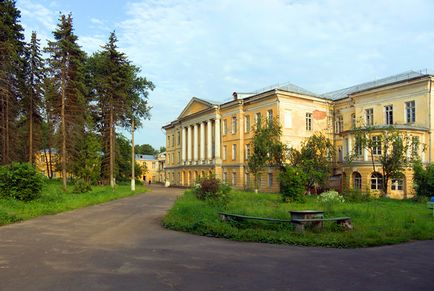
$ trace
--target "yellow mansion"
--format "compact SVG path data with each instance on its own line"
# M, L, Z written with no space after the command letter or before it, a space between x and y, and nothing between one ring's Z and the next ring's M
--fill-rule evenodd
M344 162L345 156L352 152L355 144L353 127L364 125L386 126L390 124L426 145L426 150L418 149L423 163L432 162L433 152L431 131L433 127L432 104L432 93L433 75L411 71L408 72L324 94L316 94L292 84L272 87L248 94L234 93L231 101L220 103L193 97L181 113L177 119L164 126L166 133L166 151L165 177L172 185L189 186L200 176L214 174L219 178L236 188L253 188L253 177L248 171L247 165L254 125L264 119L278 118L282 127L282 142L291 147L298 148L302 140L316 132L322 132L334 142L337 154L336 159L335 176L343 185L362 190L376 191L381 188L382 175L378 172L373 172L372 164L367 152L360 153L360 158L352 162L350 167ZM391 196L399 198L411 196L413 192L411 171L409 169L402 178L390 181L389 192ZM260 191L279 192L278 173L271 168L260 175Z

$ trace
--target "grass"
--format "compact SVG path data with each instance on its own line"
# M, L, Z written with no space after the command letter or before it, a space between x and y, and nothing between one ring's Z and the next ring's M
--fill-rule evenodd
M145 187L141 185L136 185L136 192L131 192L129 184L121 185L117 185L114 192L109 186L97 186L93 187L92 191L86 193L76 194L71 192L73 186L69 186L67 193L61 190L61 182L57 180L52 181L47 181L44 186L42 194L40 198L29 202L25 202L11 199L0 199L0 225L8 224L33 218L38 216L58 213L84 207L101 203L141 193L145 191Z
M196 199L191 191L186 191L184 195L178 199L173 207L165 217L163 223L167 228L199 234L235 240L297 245L348 248L376 246L400 243L415 240L434 240L434 220L431 210L426 208L426 203L385 199L377 199L365 202L347 202L334 205L330 211L325 213L325 217L332 217L347 216L351 217L354 229L350 231L341 231L332 223L326 223L324 229L318 232L308 231L299 234L293 230L291 225L262 222L245 222L238 224L219 221L218 211L238 214L285 219L289 219L288 210L317 209L323 209L321 204L313 197L309 197L306 203L282 203L280 195L237 191L231 191L231 201L225 206Z

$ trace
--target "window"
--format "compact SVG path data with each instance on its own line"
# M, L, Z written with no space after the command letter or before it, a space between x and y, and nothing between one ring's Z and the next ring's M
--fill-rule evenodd
M172 159L172 164L176 163L175 162L174 155L174 153L170 154L172 155L171 161Z
M178 151L178 163L182 162L181 161L181 153L182 152Z
M154 162L152 162L152 168L155 169L156 167L156 163Z
M172 146L175 146L174 137L174 133L172 136Z
M380 155L382 154L381 145L381 141L379 136L373 136L372 139L372 151L374 155Z
M337 133L337 134L342 132L343 130L343 116L340 115L336 117L335 126L335 133Z
M271 126L273 121L273 109L272 111L271 109L267 111L267 121L269 126Z
M362 179L361 174L357 172L353 172L353 189L357 190L361 190L362 186Z
M226 183L227 181L227 172L224 172L223 175L223 182Z
M248 188L250 187L250 175L247 173L245 173L245 187Z
M268 187L271 188L273 183L273 175L272 173L268 173Z
M284 127L287 128L292 128L292 111L289 110L285 110L284 117Z
M370 108L365 110L366 124L367 126L375 124L373 122L373 108Z
M362 141L361 137L356 137L355 142L355 146L354 151L357 157L362 156Z
M181 135L179 131L178 130L177 137L177 144L180 145Z
M385 106L385 121L387 125L392 125L393 123L393 105L387 105L389 106Z
M232 185L236 185L236 172L233 172L232 175Z
M391 188L391 190L394 190L403 191L404 182L405 181L401 178L397 179L392 179Z
M312 113L306 113L306 129L307 131L311 131L312 129Z
M233 144L232 147L232 160L235 160L236 158L236 144Z
M356 116L353 112L353 114L351 114L351 123L352 129L356 128Z
M382 175L380 173L376 172L375 172L371 174L371 190L381 190L382 188Z
M227 121L225 118L223 121L223 133L224 135L227 134Z
M223 160L226 160L227 158L227 147L225 144L223 147Z
M235 134L237 131L237 119L234 115L234 117L232 117L232 134Z
M170 135L168 135L167 138L167 147L170 147Z
M262 117L260 112L259 112L255 114L255 123L257 128L261 128L262 121Z
M251 132L250 131L250 115L246 115L245 118L245 130L244 128L245 133Z
M245 147L245 159L248 160L250 156L250 144L246 144Z
M406 105L406 122L409 123L414 123L415 121L415 116L416 118L415 111L415 101L410 101L405 103Z

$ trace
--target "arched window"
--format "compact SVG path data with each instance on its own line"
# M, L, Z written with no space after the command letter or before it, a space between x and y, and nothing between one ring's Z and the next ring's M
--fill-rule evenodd
M383 182L381 173L375 172L371 174L371 190L381 190L382 188L382 184Z
M353 175L353 189L357 190L361 190L362 186L362 178L360 173L358 172L353 172L352 177Z

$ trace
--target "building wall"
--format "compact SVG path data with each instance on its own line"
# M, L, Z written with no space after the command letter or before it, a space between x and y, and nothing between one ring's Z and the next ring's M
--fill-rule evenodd
M255 116L260 113L263 121L267 118L268 112L272 112L273 118L277 118L282 126L282 142L290 147L299 148L302 141L314 133L320 132L333 140L336 148L336 175L342 175L342 187L353 187L353 172L359 172L362 178L362 190L368 190L375 195L375 191L370 189L371 176L373 172L372 163L365 153L349 165L343 162L355 145L353 127L366 125L366 109L373 108L373 125L378 126L385 125L385 106L392 105L394 124L410 136L417 136L422 144L427 147L427 151L420 153L423 162L430 162L434 153L431 140L431 125L434 121L431 114L432 102L431 80L426 78L419 80L402 82L353 94L343 99L335 101L278 90L272 90L255 96L229 102L212 108L199 104L192 103L183 111L183 115L170 125L165 127L167 137L166 178L171 184L189 186L200 176L212 174L236 188L245 189L255 189L253 176L248 172L246 151L248 146L252 149L251 145L256 120ZM201 161L191 163L182 161L182 127L194 120L201 122L210 118L220 119L221 136L220 151L220 159L213 160L212 164L202 164ZM260 191L279 192L278 172L272 169L266 169L260 176ZM389 182L390 196L396 198L409 197L413 196L412 173L408 168L405 173L403 190L392 190ZM416 119L414 123L407 123L405 102L415 101ZM306 127L308 113L310 117L311 128ZM209 146L206 138L204 144L200 143L198 148ZM213 123L212 132L215 143L215 123ZM246 116L250 121L250 128L247 127ZM382 172L377 161L376 166L378 172ZM186 145L193 151L193 144ZM338 124L342 117L342 127ZM208 136L208 126L204 134ZM180 142L178 142L178 131L180 135ZM235 155L232 153L235 146Z

